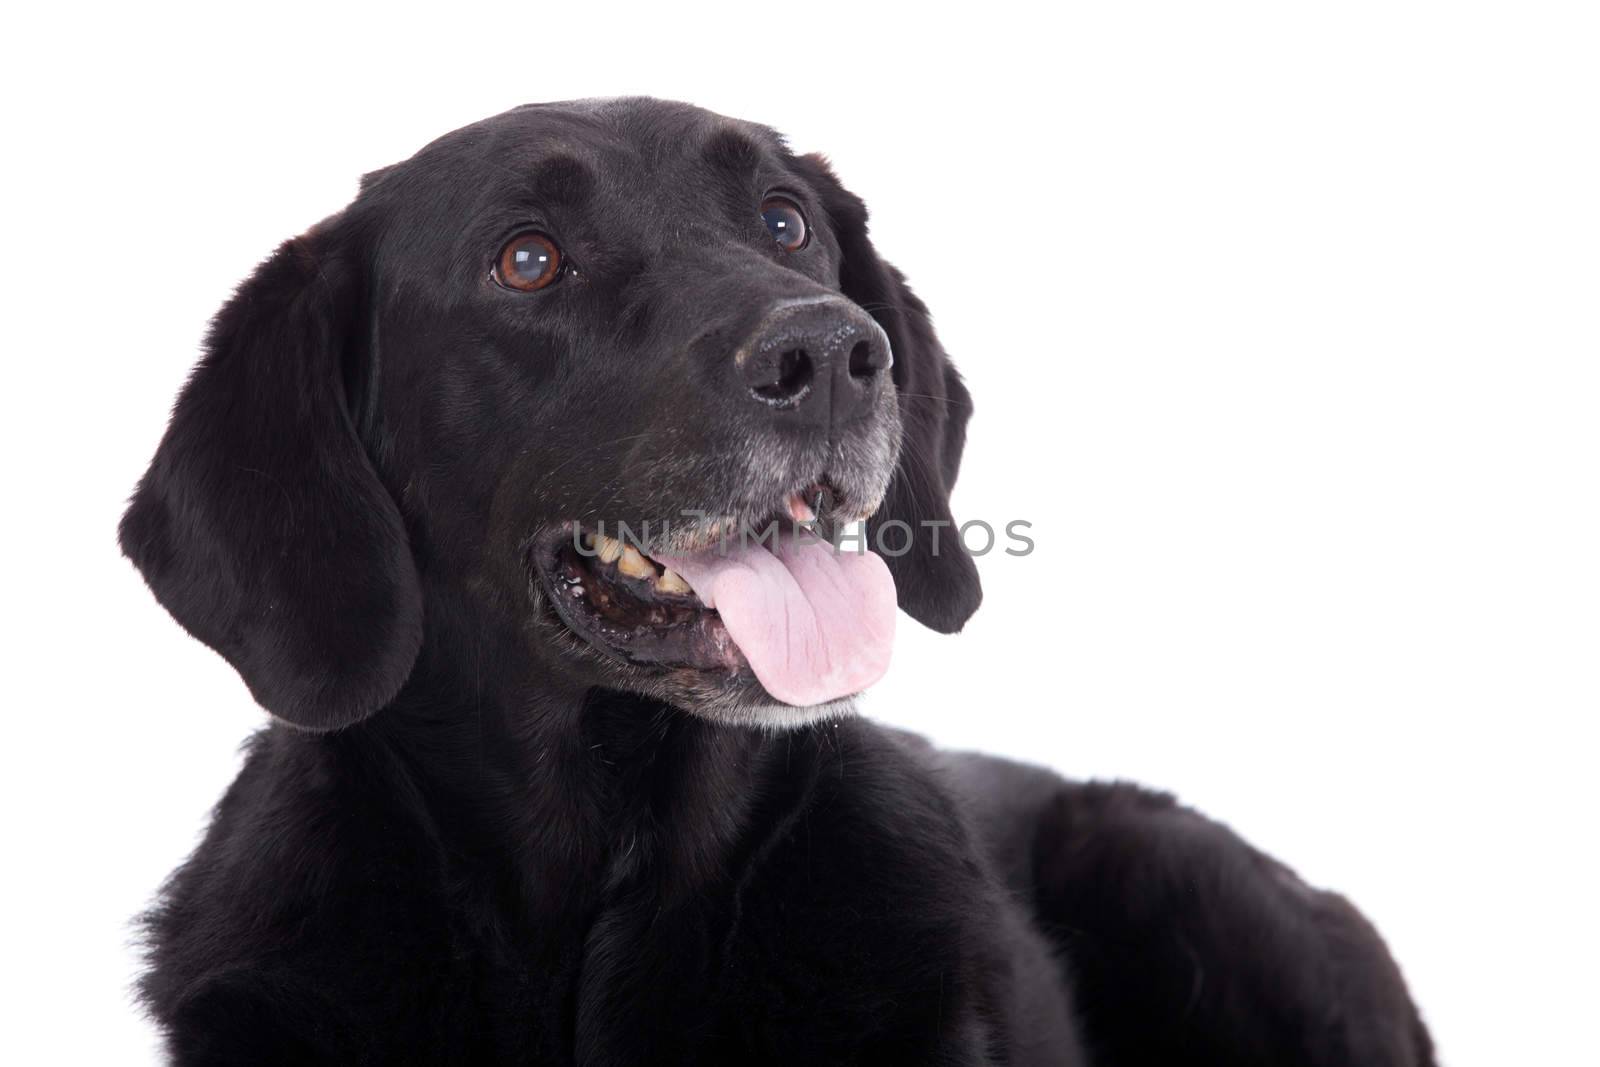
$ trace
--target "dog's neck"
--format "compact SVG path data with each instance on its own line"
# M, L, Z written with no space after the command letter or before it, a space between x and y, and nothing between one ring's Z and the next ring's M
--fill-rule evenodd
M844 728L833 722L778 731L714 723L645 697L594 687L529 629L527 600L484 592L516 588L514 574L451 573L451 561L511 558L473 545L434 552L424 573L427 630L421 652L405 685L391 704L358 729L397 755L395 772L410 778L419 820L430 826L444 853L489 868L521 897L518 906L538 915L568 918L588 912L602 897L647 888L664 904L695 893L728 869L730 850L753 847L810 793L819 764L816 754L842 744Z
M519 625L490 626L482 614L431 631L411 677L396 700L370 722L377 737L403 754L427 754L404 763L433 780L419 782L423 803L446 808L431 820L466 837L448 844L471 855L503 860L520 873L527 906L541 913L570 913L602 894L647 881L664 899L693 892L720 869L740 837L763 780L777 773L772 751L794 740L755 729L718 725L644 697L578 684L529 655Z

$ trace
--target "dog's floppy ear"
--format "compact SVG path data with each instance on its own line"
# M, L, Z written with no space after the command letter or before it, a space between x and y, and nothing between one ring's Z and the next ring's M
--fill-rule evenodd
M878 545L880 529L883 544L892 550L909 541L909 550L899 555L882 552L896 582L900 607L920 622L940 632L957 632L977 609L983 596L975 564L961 546L948 501L959 467L973 401L934 332L926 306L911 291L899 271L879 258L868 237L866 205L837 181L824 157L811 154L799 160L824 203L841 250L840 284L843 294L869 312L889 335L894 359L892 373L898 394L904 434L901 455L883 506L868 522L869 544ZM903 523L911 532L883 529L890 523Z
M346 358L362 337L366 284L353 228L337 217L282 246L245 282L213 322L203 357L180 394L163 439L120 524L120 546L141 572L157 598L188 632L220 653L237 669L260 704L279 718L311 730L332 730L359 721L391 700L408 675L422 640L421 589L401 517L358 440L346 402Z

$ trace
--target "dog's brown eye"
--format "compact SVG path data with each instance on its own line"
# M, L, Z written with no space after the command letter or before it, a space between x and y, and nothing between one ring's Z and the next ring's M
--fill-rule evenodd
M805 218L798 206L787 198L774 196L766 199L761 206L761 214L769 232L782 248L790 252L797 251L807 243L808 230Z
M536 291L553 283L562 274L562 256L560 250L551 238L540 232L527 232L517 236L507 243L500 253L496 264L495 278L502 286L524 292Z

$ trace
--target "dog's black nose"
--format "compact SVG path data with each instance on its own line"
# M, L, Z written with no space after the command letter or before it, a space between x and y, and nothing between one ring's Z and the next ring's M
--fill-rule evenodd
M792 411L809 424L840 426L868 414L878 402L893 358L885 332L869 315L853 303L838 298L782 304L762 321L736 356L744 383L753 399L779 411Z

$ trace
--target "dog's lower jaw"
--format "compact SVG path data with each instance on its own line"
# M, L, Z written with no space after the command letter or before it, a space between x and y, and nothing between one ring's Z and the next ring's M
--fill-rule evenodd
M600 687L660 702L688 716L717 726L759 730L770 733L780 733L852 718L859 714L858 703L865 693L857 693L819 704L792 705L773 699L747 669L724 679L713 680L691 671L671 672L659 675L637 670L625 683L599 682Z
M799 707L776 702L751 704L737 703L725 706L714 703L686 709L689 713L719 724L740 727L751 727L775 733L779 733L829 722L835 722L858 715L858 694L821 704Z

